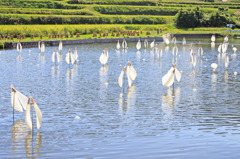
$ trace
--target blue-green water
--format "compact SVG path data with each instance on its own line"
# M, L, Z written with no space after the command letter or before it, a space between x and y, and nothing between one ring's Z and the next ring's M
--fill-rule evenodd
M177 68L182 74L181 82L175 82L174 87L168 88L162 86L162 78L172 66L172 53L173 43L168 47L161 42L156 43L163 48L162 58L158 59L150 49L143 49L143 42L141 51L137 53L136 43L128 44L129 48L124 53L122 49L118 52L115 43L63 46L63 57L58 67L51 62L51 56L55 47L47 47L44 54L39 54L38 48L24 48L20 55L16 50L2 50L0 54L0 70L1 74L0 91L0 154L1 158L140 158L182 158L186 159L199 158L240 158L240 112L240 80L239 75L234 75L234 71L240 73L239 66L240 40L231 39L227 51L230 55L230 63L228 68L224 67L223 59L218 59L217 48L223 39L217 39L215 48L211 48L210 39L187 39L187 45L183 46L178 38L177 44L179 51L177 58ZM43 123L38 131L35 126L33 136L25 123L25 113L15 112L15 118L13 123L12 113L10 84L27 96L33 96L43 114ZM123 90L118 85L118 77L123 67L127 65L127 61L131 62L137 72L137 78L129 89L126 84ZM65 61L65 55L70 48L73 52L74 47L78 47L79 63L69 67ZM205 54L197 59L197 64L194 68L190 62L189 52L191 44L196 52L201 42ZM108 66L102 67L99 61L103 48L109 48L109 57ZM232 56L232 44L238 48L237 56ZM215 73L210 66L213 61L219 65ZM81 119L74 119L77 115Z

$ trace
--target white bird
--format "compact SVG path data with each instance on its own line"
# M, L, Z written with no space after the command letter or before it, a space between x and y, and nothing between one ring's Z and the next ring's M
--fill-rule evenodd
M228 37L227 35L224 39L224 42L228 42Z
M41 41L38 41L38 47L40 51L41 49Z
M45 51L45 43L43 41L41 44L41 53L44 53Z
M53 63L57 62L55 61L60 62L60 57L61 59L59 52L58 54L57 49L55 49L52 55L52 61Z
M139 39L136 45L137 50L140 50L141 48L141 41Z
M153 48L155 45L155 40L153 40L150 44L150 48Z
M196 53L192 53L191 58L191 64L195 67L197 63L197 58Z
M73 57L74 55L74 62L76 62L78 58L77 47L75 47Z
M147 48L148 46L148 40L146 38L144 41L144 47Z
M229 55L227 53L225 56L225 67L227 68L229 65Z
M27 125L31 130L33 129L33 125L32 123L30 109L31 111L31 105L33 104L36 114L37 120L37 128L38 130L41 126L42 120L42 114L37 104L32 97L29 97L27 106L26 110L25 121Z
M215 72L215 71L218 66L216 63L212 63L211 66L213 68L213 72Z
M237 49L237 48L232 45L232 50L234 51L234 55L236 53Z
M18 91L12 86L14 85L11 85L11 104L13 108L13 112L14 110L14 109L20 112L23 112L23 110L26 110L28 99L27 97Z
M175 76L178 82L180 82L181 76L181 74L176 67L176 64L174 64L173 66L172 64L172 68L168 71L168 73L162 77L162 82L163 86L168 87L170 87L174 82Z
M221 53L222 51L222 44L220 44L218 48L218 52Z
M184 36L183 39L182 44L185 45L186 43L186 38Z
M68 65L69 64L74 64L75 61L74 56L72 53L70 49L69 50L67 54L66 53L66 58L65 59Z
M127 43L125 39L124 39L122 43L122 47L123 49L127 49Z
M100 63L103 65L105 65L108 61L109 57L108 52L106 49L104 49L99 59Z
M119 51L120 47L119 39L116 46L117 51L118 49Z
M17 45L17 50L18 52L22 52L22 46L20 42L18 42Z
M124 67L119 76L118 81L120 87L122 87L123 83L124 72L126 72L128 80L128 86L130 87L132 86L132 82L136 79L137 73L136 71L130 62L128 60L127 69L124 65Z
M59 51L62 51L63 45L61 40L59 43Z
M212 35L211 40L213 42L215 42L216 37L214 36L216 35Z
M223 43L222 46L222 53L226 53L228 47L228 43Z

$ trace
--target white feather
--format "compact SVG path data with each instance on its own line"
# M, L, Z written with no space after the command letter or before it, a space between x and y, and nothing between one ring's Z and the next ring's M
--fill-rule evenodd
M118 83L121 88L123 84L123 79L124 71L121 71L121 72L118 79Z
M28 127L32 130L32 123L30 113L30 108L31 110L30 105L31 104L27 104L26 114L25 117L25 121Z
M35 101L33 105L34 105L35 113L36 111L37 123L37 128L39 129L41 125L42 121L42 114L37 104L36 103Z
M180 82L181 78L181 73L177 70L179 69L175 68L175 75L178 82Z

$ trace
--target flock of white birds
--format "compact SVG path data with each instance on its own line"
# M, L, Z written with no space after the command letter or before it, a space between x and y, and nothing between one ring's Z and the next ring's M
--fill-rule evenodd
M37 121L37 128L39 129L41 125L42 121L42 115L40 110L33 98L31 97L28 98L22 94L18 91L11 85L11 102L13 109L13 114L15 110L22 112L26 109L25 120L29 128L32 129L33 127L31 119L30 114L31 105L33 105L36 113ZM118 78L118 83L120 87L123 87L125 76L125 72L126 74L129 88L131 87L133 82L137 77L137 73L132 64L128 60L127 66L128 67L124 66ZM162 85L166 87L170 87L174 84L175 78L179 83L181 78L181 73L176 67L176 60L173 60L172 66L168 72L162 78ZM226 36L223 42L218 47L218 58L224 59L226 69L229 65L229 54L227 53L228 45L228 36ZM170 45L170 40L175 44L172 50L173 57L178 57L178 48L176 44L176 39L174 36L171 40L171 36L168 34L163 35L163 41L166 45ZM69 65L76 63L78 60L78 56L77 49L76 47L73 54L69 48L69 50L66 55L65 61ZM146 38L144 41L144 47L148 49L148 46L155 52L158 57L162 57L162 48L156 44L154 39L149 46ZM190 55L191 63L195 68L197 61L197 56L203 56L203 48L200 46L195 54L192 47L190 49ZM104 49L101 54L99 58L100 63L105 66L109 60L109 56L108 49ZM56 64L60 62L62 55L55 49L52 54L52 62ZM45 52L45 42L39 42L38 47L41 53ZM212 35L211 40L211 46L215 46L215 42L216 38L215 35ZM138 51L141 49L142 45L140 40L137 41L136 48ZM127 41L124 39L122 43L122 48L127 50ZM19 41L17 44L17 51L20 52L22 51L22 46ZM218 66L216 63L212 63L211 66L214 73ZM233 54L230 56L236 56L237 48L232 45ZM60 41L58 50L61 52L63 47L62 41ZM119 40L118 41L116 47L118 51L121 47ZM182 45L186 45L186 41L185 36L182 41ZM237 72L234 72L234 75L237 75ZM14 119L14 113L13 116Z

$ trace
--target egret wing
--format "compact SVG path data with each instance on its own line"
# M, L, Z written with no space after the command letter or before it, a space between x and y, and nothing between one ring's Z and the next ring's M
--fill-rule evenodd
M175 68L175 75L178 82L180 82L181 77L181 73L179 72L177 68Z
M17 97L19 102L23 108L25 111L26 109L28 101L28 98L24 95L21 93L17 91L16 90L16 94L15 94Z
M66 55L65 61L66 59L67 64L70 64L70 54L68 52Z
M132 86L132 78L130 76L130 71L127 71L126 73L127 75L129 88L130 87Z
M174 80L174 75L173 70L175 69L171 68L168 72L167 74L162 77L162 84L167 87L169 87L173 84Z
M52 61L54 64L55 60L55 52L53 52L52 55Z
M30 115L30 111L31 107L30 109L30 104L27 104L27 107L25 117L25 121L27 125L31 130L32 128L32 123Z
M39 129L41 125L42 121L42 114L37 104L36 103L35 101L34 103L34 108L36 113L37 121L37 128Z
M118 79L118 83L121 88L123 84L123 79L124 71L121 71L121 72Z

